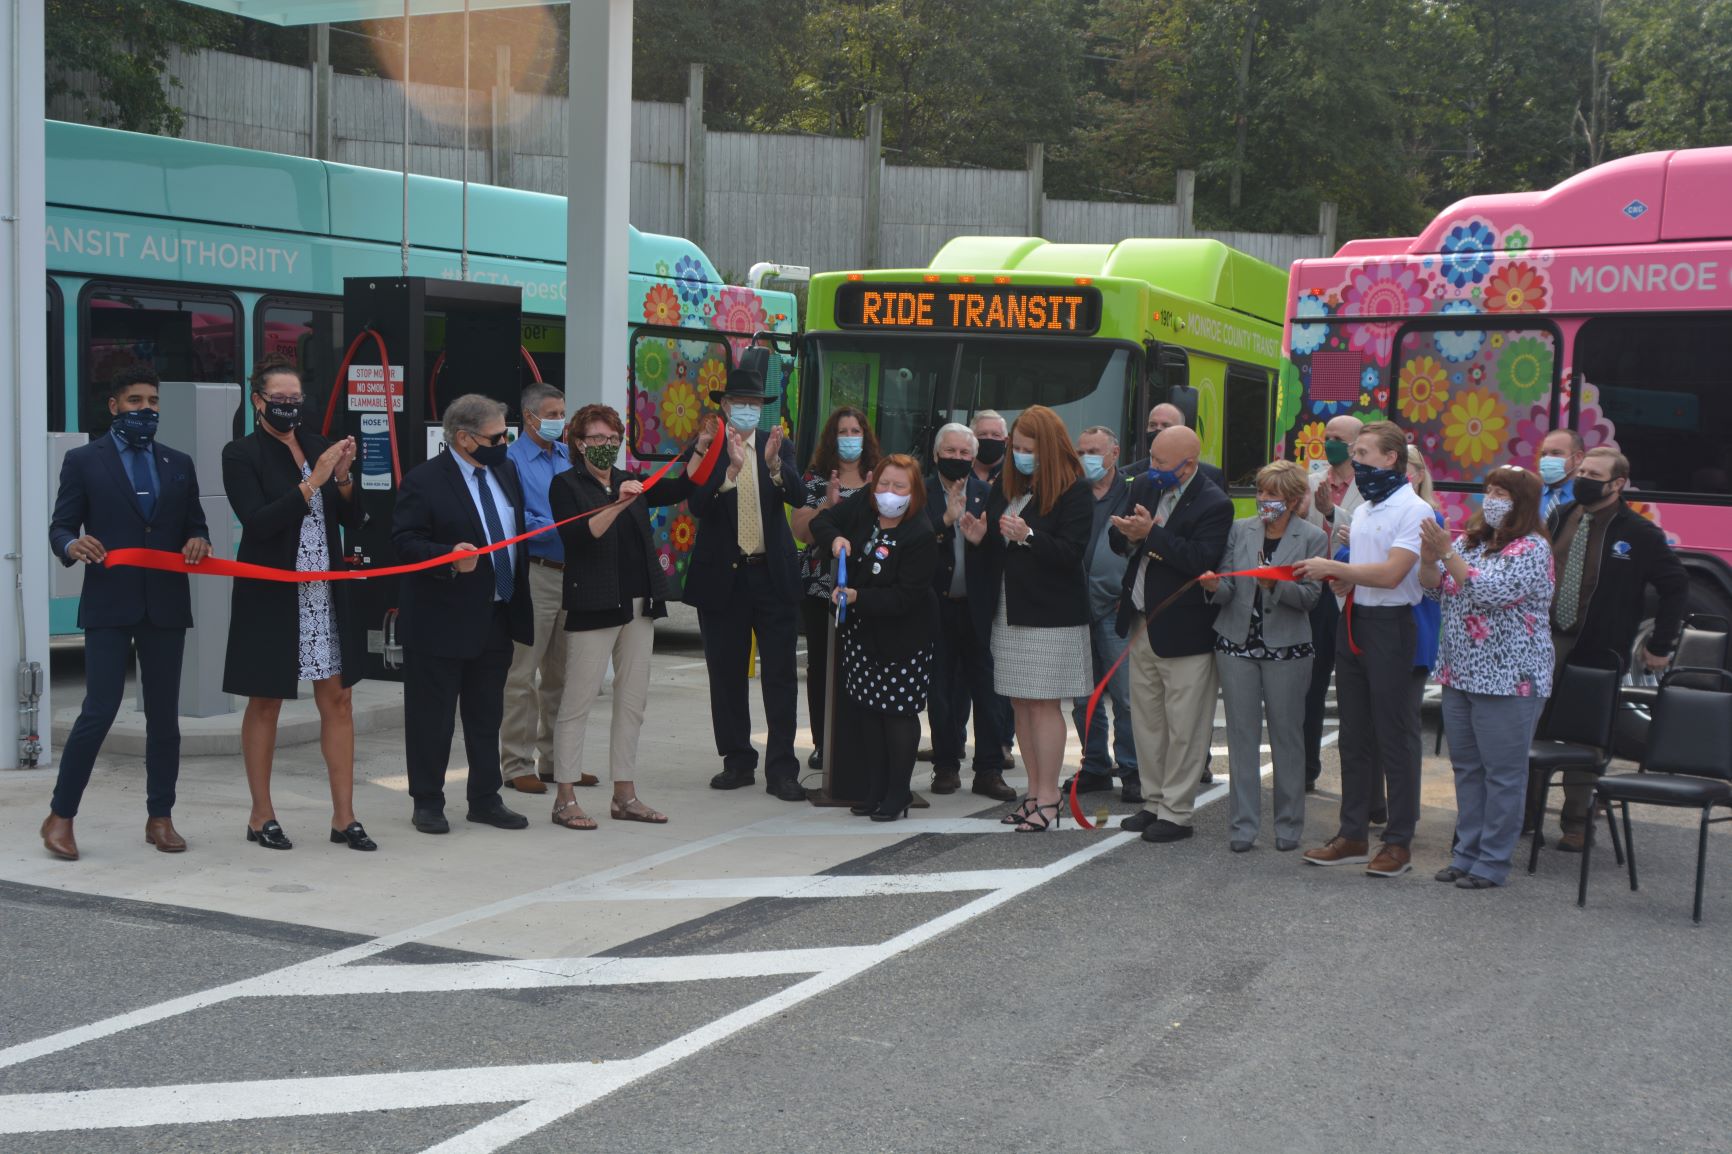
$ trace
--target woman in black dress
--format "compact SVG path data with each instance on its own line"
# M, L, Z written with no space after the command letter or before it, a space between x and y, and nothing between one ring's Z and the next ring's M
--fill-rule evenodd
M269 789L281 702L295 698L299 681L312 682L332 798L331 841L360 851L377 849L353 813L354 728L349 688L360 678L362 654L358 632L349 628L346 582L282 582L234 578L223 691L249 698L242 720L243 756L252 804L245 836L263 848L286 850L293 846L276 819ZM339 569L344 555L340 529L358 533L362 515L351 470L356 453L353 437L332 443L300 426L304 397L300 372L288 358L272 357L261 362L250 379L256 431L223 447L222 462L226 495L243 529L236 560L303 572Z
M844 690L863 718L860 730L862 763L867 767L867 796L851 812L887 822L905 816L912 797L910 785L930 681L937 624L937 600L932 584L940 555L930 522L923 512L925 486L915 459L898 453L882 459L869 487L838 505L817 514L810 527L817 546L833 557L847 556L847 585L834 591L833 601L847 600L846 618L838 634L839 658Z

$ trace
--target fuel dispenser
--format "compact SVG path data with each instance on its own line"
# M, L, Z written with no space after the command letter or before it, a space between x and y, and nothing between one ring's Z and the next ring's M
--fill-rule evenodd
M440 422L443 403L463 394L480 393L507 405L515 425L521 386L521 291L519 287L416 277L402 278L351 277L344 280L344 356L323 421L325 436L355 436L364 523L358 541L351 540L350 564L373 567L396 563L390 534L400 476L445 448ZM365 677L401 680L401 651L395 636L398 578L379 578L354 583L351 607L367 627Z

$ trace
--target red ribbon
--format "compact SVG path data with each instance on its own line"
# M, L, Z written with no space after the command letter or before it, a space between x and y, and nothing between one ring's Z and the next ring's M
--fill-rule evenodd
M1084 722L1083 743L1086 748L1093 717L1103 692L1129 655L1130 646L1125 649L1093 690L1086 708ZM1217 577L1245 577L1263 580L1292 581L1298 580L1293 566L1267 566L1218 574ZM1074 819L1079 827L1091 831L1096 828L1086 817L1077 799L1077 788L1081 770L1072 776L1069 792L1069 804ZM1192 578L1151 610L1146 616L1152 618L1167 608L1199 582L1200 578Z
M611 506L605 506L469 551L454 551L425 561L377 568L330 571L295 571L212 557L195 564L189 564L181 553L143 548L120 548L108 551L102 564L109 567L126 566L186 574L224 576L290 583L355 580L410 574L451 564L458 560L486 555L597 514ZM663 478L681 458L676 457L666 463L642 484L646 492Z

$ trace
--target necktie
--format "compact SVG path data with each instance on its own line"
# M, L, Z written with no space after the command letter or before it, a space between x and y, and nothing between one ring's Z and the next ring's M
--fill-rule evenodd
M1559 628L1566 631L1573 629L1578 623L1581 588L1590 533L1592 514L1585 510L1575 531L1566 554L1563 575L1557 584L1554 617Z
M755 456L755 437L748 443L747 458L738 476L737 493L738 544L741 554L756 555L764 552L762 516L758 495L757 462Z
M506 538L488 481L487 469L477 466L474 473L477 482L483 516L490 543L495 543ZM513 590L513 578L509 549L502 549L491 554L496 600L510 601Z
M139 505L146 521L150 521L154 515L157 497L150 473L147 450L133 449L129 451L129 470Z

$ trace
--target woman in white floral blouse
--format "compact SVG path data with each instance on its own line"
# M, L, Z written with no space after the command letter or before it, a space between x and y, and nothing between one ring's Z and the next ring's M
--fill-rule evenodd
M1553 652L1548 622L1554 583L1551 549L1540 528L1540 479L1521 468L1500 467L1486 477L1482 508L1452 547L1447 531L1433 522L1423 525L1420 578L1427 595L1442 602L1442 625L1435 679L1443 688L1443 718L1455 774L1458 809L1457 842L1451 863L1435 876L1466 890L1505 885L1522 822L1531 738L1551 687Z

